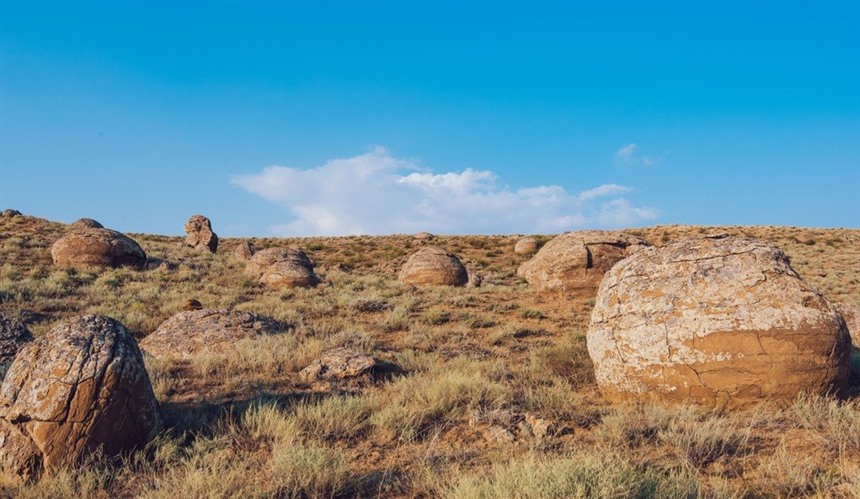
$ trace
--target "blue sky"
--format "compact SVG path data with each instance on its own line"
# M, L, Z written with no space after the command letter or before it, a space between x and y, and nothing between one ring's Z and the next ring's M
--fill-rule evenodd
M89 216L121 231L179 234L186 217L199 212L211 217L215 231L224 236L416 232L423 229L441 233L521 233L660 224L766 224L860 228L860 2L317 2L0 2L0 205L61 222Z

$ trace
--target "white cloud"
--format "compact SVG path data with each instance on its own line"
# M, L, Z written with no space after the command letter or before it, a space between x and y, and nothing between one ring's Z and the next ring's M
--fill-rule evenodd
M639 147L636 143L630 143L617 150L615 154L616 157L625 161L631 161L633 155Z
M608 183L576 194L555 185L513 189L500 184L497 175L490 171L479 171L468 168L459 172L436 173L420 168L415 161L394 157L385 149L379 147L369 153L349 158L331 160L319 167L306 169L270 165L257 174L235 175L231 181L249 192L285 207L293 220L269 228L274 234L283 236L409 233L424 231L454 234L505 233L554 233L586 226L603 227L625 226L656 218L658 212L651 208L635 207L620 195L632 191L630 187Z
M643 165L647 167L654 166L661 162L666 153L656 156L649 155L643 156L639 153L640 147L637 143L631 143L622 147L615 152L615 159L629 165Z

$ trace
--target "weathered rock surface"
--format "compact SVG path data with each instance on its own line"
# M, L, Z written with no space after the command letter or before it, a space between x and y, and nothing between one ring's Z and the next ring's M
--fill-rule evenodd
M616 263L647 244L643 239L623 232L587 230L562 234L547 242L533 258L519 267L516 274L526 279L530 286L537 291L551 291L574 292L581 290L593 290L598 287L605 273Z
M860 349L860 306L842 302L838 302L833 304L836 309L843 318L847 326L853 347Z
M104 228L102 224L95 220L90 218L81 218L72 223L70 226L72 229L85 228Z
M207 217L198 214L190 217L184 225L184 230L186 234L185 244L199 250L209 251L213 253L217 251L218 241L218 237L212 230L210 221Z
M75 227L55 242L51 250L51 254L54 264L64 266L99 266L114 267L127 266L139 268L146 264L146 254L136 241L116 231L104 228L79 226Z
M203 307L200 301L195 299L187 299L183 304L182 309L185 311L201 310Z
M612 267L599 288L587 336L588 347L599 386L610 399L649 398L673 401L693 401L716 407L738 407L765 399L791 400L800 392L823 393L847 381L848 333L835 310L826 299L796 274L783 251L766 243L746 237L679 241L659 248L644 248Z
M427 232L420 232L416 234L415 233L414 239L415 241L424 242L431 241L436 238L434 237L436 236L431 233Z
M140 346L143 350L154 357L179 358L207 351L218 351L229 347L240 340L257 338L264 335L277 334L284 331L284 326L273 319L252 313L236 311L204 309L180 312L162 323L156 330L141 341Z
M318 380L332 380L352 378L371 375L374 368L378 365L376 360L370 357L346 348L337 348L323 353L320 358L314 361L300 372L300 378L306 382Z
M20 322L10 317L0 314L0 366L6 366L11 363L20 349L27 343L33 340L31 332Z
M22 215L20 211L13 209L5 209L2 213L2 217L7 218L11 218Z
M514 252L517 254L527 255L535 253L538 251L538 244L537 240L531 237L526 237L521 239L516 242L514 248Z
M432 246L426 246L410 256L400 271L399 280L405 283L417 285L439 285L462 286L468 282L468 275L460 260L454 255L440 247Z
M254 254L246 265L246 273L263 284L268 286L299 287L315 286L319 281L313 270L314 265L308 257L301 250L293 248L272 248L262 250Z
M133 337L121 323L107 317L91 315L69 319L58 324L47 334L34 340L21 350L10 368L0 390L0 460L5 472L25 477L40 465L48 472L77 461L99 448L112 455L144 445L160 427L160 420L157 403L137 345Z
M234 254L241 260L249 260L253 256L257 249L247 241L242 241L235 247Z

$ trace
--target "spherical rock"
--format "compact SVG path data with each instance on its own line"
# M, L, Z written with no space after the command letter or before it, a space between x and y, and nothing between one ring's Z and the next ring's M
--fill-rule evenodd
M193 215L188 219L184 225L184 230L187 235L185 240L185 244L199 250L209 251L213 253L216 252L218 244L218 236L212 231L210 219L202 215Z
M118 232L104 228L76 227L56 241L52 247L51 254L54 264L62 266L95 266L114 267L127 266L139 268L146 264L146 254L136 241Z
M514 252L517 254L527 255L535 253L538 251L538 241L534 238L530 237L526 237L517 241L514 247Z
M0 366L8 366L15 357L18 351L27 343L33 340L31 332L20 322L10 317L0 314Z
M81 218L72 223L70 226L72 229L87 228L104 228L102 224L95 220L90 218Z
M0 463L7 474L23 475L37 465L49 472L79 461L100 447L108 456L143 446L159 430L160 422L157 403L137 344L132 336L122 324L108 317L91 315L65 320L54 327L50 332L26 345L18 354L0 388L0 440L4 440L0 450Z
M600 285L586 339L599 386L610 399L642 398L684 402L692 401L715 407L739 407L767 399L793 400L799 392L822 393L842 386L847 379L848 335L842 320L827 300L795 273L783 251L766 243L745 237L678 241L659 248L644 248L613 266Z
M220 351L241 340L257 338L261 336L281 333L286 329L283 325L272 319L252 313L236 311L204 309L180 312L162 323L156 330L141 341L140 346L146 353L158 358L179 358L209 351Z
M420 232L416 234L415 233L414 240L424 242L431 241L436 238L434 237L436 236L431 233L427 232Z
M187 299L183 304L182 309L185 311L201 310L203 307L200 301L193 299Z
M315 286L319 281L313 270L314 264L301 250L293 248L272 248L259 251L250 258L246 267L246 274L257 280L264 285L276 287L304 287Z
M547 242L533 258L519 267L516 273L525 279L533 289L540 292L547 291L575 292L583 290L595 290L599 285L605 273L616 263L648 243L640 238L623 232L587 230L586 231L570 232L560 235Z
M405 283L417 285L437 285L464 286L468 281L468 275L460 260L454 255L440 247L432 246L427 246L412 254L402 268L399 275L399 280Z

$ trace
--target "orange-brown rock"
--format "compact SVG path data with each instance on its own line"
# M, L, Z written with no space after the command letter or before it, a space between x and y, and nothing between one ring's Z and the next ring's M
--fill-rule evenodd
M538 251L538 243L536 239L531 237L526 237L517 241L514 247L514 252L517 254L527 255L535 253Z
M399 280L405 283L417 285L437 285L464 286L468 281L468 275L460 260L454 255L440 247L432 246L426 246L411 255L402 268L399 275Z
M0 314L0 367L4 367L9 365L23 346L33 340L31 332L20 322L13 318Z
M300 378L307 382L318 380L329 380L344 379L371 375L373 369L379 364L373 358L352 350L341 347L323 353L320 358L314 361L300 372Z
M525 279L533 289L540 292L547 291L577 292L583 290L596 290L605 273L616 263L648 243L640 238L620 231L605 231L587 230L562 234L547 242L533 258L519 267L516 273Z
M843 322L830 303L792 269L784 252L764 242L743 237L678 241L659 248L644 248L618 263L607 273L598 292L587 336L588 350L594 364L597 383L609 398L619 400L641 398L683 402L692 401L715 407L738 407L767 399L793 400L800 392L825 393L844 384L847 379L848 335Z
M186 311L201 310L203 307L200 301L193 299L187 299L183 304L182 310Z
M70 226L72 229L81 228L104 228L102 224L95 220L90 218L81 218L72 223Z
M841 315L846 323L852 344L849 359L849 364L851 369L859 379L860 377L860 306L847 303L834 303L836 309Z
M246 273L264 285L278 287L302 287L315 286L319 281L313 270L314 265L308 257L301 250L293 248L271 248L258 251L251 257L246 266Z
M51 248L51 254L54 264L62 266L95 266L114 267L127 266L139 268L146 264L146 254L136 241L116 231L99 227L77 226L57 240Z
M204 309L180 312L161 324L156 330L140 342L140 347L151 356L162 358L179 358L208 351L220 351L243 339L251 339L266 335L282 333L285 329L283 325L269 318L248 312Z
M32 473L34 467L40 466L49 472L77 462L100 447L108 456L145 445L159 428L160 422L157 403L137 344L132 336L122 324L108 317L91 315L65 320L20 350L0 388L0 460L5 473L22 476Z
M235 247L234 254L241 260L249 260L253 256L256 251L255 247L247 241L242 241Z
M212 230L210 221L207 217L198 214L190 217L184 225L184 230L186 234L185 244L199 250L208 251L213 253L217 251L218 241L218 237Z

